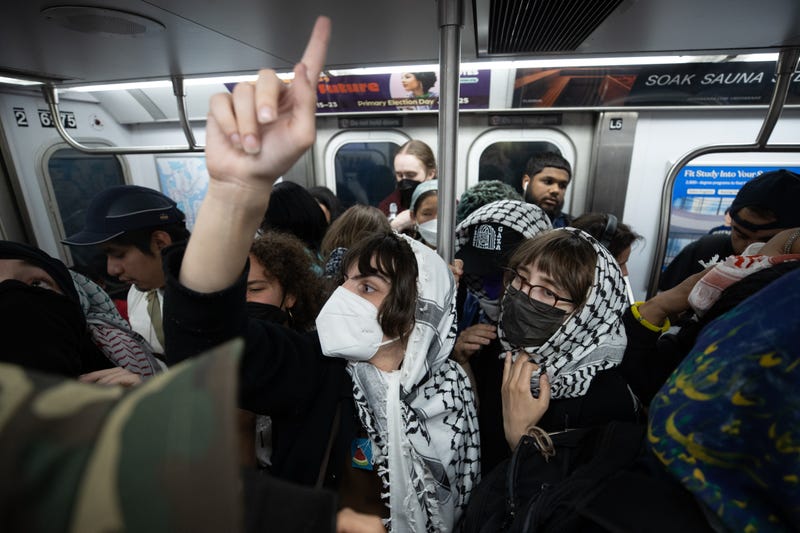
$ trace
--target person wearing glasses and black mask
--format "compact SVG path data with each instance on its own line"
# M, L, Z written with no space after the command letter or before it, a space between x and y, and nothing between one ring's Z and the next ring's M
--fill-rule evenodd
M640 403L629 389L626 379L618 369L626 349L626 336L622 316L628 306L622 273L614 257L589 234L574 228L563 228L544 232L523 242L510 258L506 272L497 332L504 352L505 362L501 386L502 414L494 417L496 427L480 426L482 439L505 440L505 446L484 446L483 468L485 472L510 455L522 436L536 426L549 433L619 421L638 422L640 415ZM494 450L495 456L486 456L489 449Z

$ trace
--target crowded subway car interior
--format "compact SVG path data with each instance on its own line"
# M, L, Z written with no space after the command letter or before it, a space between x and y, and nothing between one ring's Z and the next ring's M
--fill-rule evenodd
M600 521L610 530L646 530L661 517L685 511L685 520L665 519L663 528L769 531L799 528L796 450L800 420L774 405L776 391L790 391L800 331L791 299L800 283L790 270L800 246L795 230L800 158L800 5L794 0L602 0L409 0L402 2L232 0L222 3L181 0L94 0L74 4L48 0L8 0L0 6L0 254L4 285L21 263L45 271L44 284L85 307L81 321L104 356L135 374L107 373L97 380L123 385L118 392L59 392L50 377L28 377L16 354L0 372L0 447L20 477L47 452L24 443L63 442L82 405L98 402L78 440L84 455L62 457L90 473L57 477L53 487L0 480L0 530L44 530L43 514L57 514L55 530L296 530L304 521L315 530L358 531L353 521L397 531L551 531L557 513L516 501L516 511L482 516L468 498L494 506L488 482L522 441L534 447L586 446L601 434L581 433L566 445L555 436L574 428L562 418L575 415L569 402L607 392L598 410L632 396L635 414L621 408L602 420L607 442L633 437L613 424L632 424L661 464L687 464L686 455L702 456L695 469L664 469L680 485L641 485L675 504L620 523L599 512L600 498L575 503L574 532ZM304 112L296 61L312 74L320 56L319 74L308 85L315 91L313 141L298 135L291 161L266 191L258 225L233 226L247 231L247 250L213 241L209 226L229 223L204 202L223 167L210 132L232 116L245 117L270 82L277 115ZM225 338L197 316L196 340L175 312L204 304L188 293L223 293L237 279L248 305L227 316L275 317L292 332L278 350L311 335L311 354L291 363L277 382L252 361L251 346L263 346L238 329L247 342L214 348L217 357L194 358ZM721 330L731 315L710 310L745 297L723 290L754 272L783 315L777 320L748 321L748 328L775 327L774 334L753 335L755 367L785 374L727 395L712 388L732 373L709 354L718 347L736 361L744 341ZM687 389L694 403L727 397L725 439L740 435L750 419L769 420L774 453L747 448L748 464L720 453L732 440L696 443L666 411L696 422L704 411L676 397ZM170 441L210 438L219 428L248 425L275 438L271 458L221 437L198 456L187 446L140 456L105 440L113 417L120 433L153 429ZM332 305L378 311L367 349L332 348L330 320L348 314ZM430 331L397 310L396 325L385 324L384 298L364 306L348 292L385 293L395 311L403 306L394 291L402 282L417 286L408 300L423 298L445 314L425 315ZM547 396L550 412L515 433L508 419L511 377L530 372L534 411ZM140 209L181 227L149 234L146 242L116 240L126 231L125 191L139 193ZM302 425L281 402L258 398L259 387L291 381L298 364L311 367L309 382L288 394ZM320 423L354 430L352 472L334 476L340 434L308 429ZM165 509L137 522L128 506L139 504L140 488L162 484ZM400 366L358 366L389 348L430 342L426 358L400 351ZM240 454L275 475L277 487L245 473L245 506L236 487ZM557 272L560 245L591 256L592 269L576 263L569 280ZM363 246L325 236L325 227L349 236L398 230L401 236ZM755 258L714 264L681 251L713 240L722 256ZM552 328L508 302L517 293L547 307ZM201 257L229 283L212 288L191 274ZM312 197L324 208L319 227L294 231ZM180 241L197 231L196 239L232 262L214 261L188 242L184 264ZM634 325L676 338L668 356ZM349 387L345 409L329 398L333 377ZM258 118L258 149L268 153L271 121ZM185 413L158 393L159 383L188 400ZM373 428L374 402L389 391L402 400L385 405ZM48 434L21 423L62 416ZM379 495L358 507L348 483ZM203 511L184 517L193 482ZM291 269L313 270L315 281L293 283ZM165 469L131 482L143 462ZM642 360L647 349L668 361L654 369ZM242 381L236 408L236 368L259 376ZM635 499L618 476L605 487ZM759 496L725 487L739 483L760 486ZM465 251L480 241L503 257ZM494 275L466 264L468 260L493 262ZM323 40L318 14L330 18L330 41ZM781 491L785 494L771 505L749 501ZM517 330L521 324L542 329L541 339ZM195 431L177 423L184 417L202 420ZM252 233L273 245L249 248ZM298 242L285 243L275 229L296 234ZM740 305L755 316L764 311L749 300ZM320 439L319 446L288 444L295 439ZM391 477L398 469L412 472L402 484ZM16 301L2 305L4 317L22 306ZM476 314L471 325L463 316L472 300ZM100 485L110 493L102 503L93 496ZM375 463L367 479L357 462ZM113 510L91 524L102 504ZM525 352L535 371L516 363ZM497 348L491 363L476 355ZM172 364L187 365L169 382ZM118 341L125 355L109 356ZM724 469L747 471L740 480ZM617 501L607 509L627 515ZM324 486L340 500L319 495ZM741 414L753 404L763 412Z

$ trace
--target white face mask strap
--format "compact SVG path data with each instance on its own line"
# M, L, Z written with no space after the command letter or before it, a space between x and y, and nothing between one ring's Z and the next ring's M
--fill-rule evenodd
M388 345L400 339L400 337L394 337L396 338L389 339L385 341L383 341L377 344L376 346L380 348L381 347Z

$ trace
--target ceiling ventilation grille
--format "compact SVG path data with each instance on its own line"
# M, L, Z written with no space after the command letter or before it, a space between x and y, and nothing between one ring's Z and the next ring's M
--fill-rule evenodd
M625 0L492 0L490 10L489 35L489 54L512 54L573 51Z

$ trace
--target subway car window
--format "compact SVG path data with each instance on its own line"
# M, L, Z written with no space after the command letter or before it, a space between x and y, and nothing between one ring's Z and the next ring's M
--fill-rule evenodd
M478 181L501 180L521 192L521 181L528 161L534 154L547 151L562 154L555 144L545 141L503 141L491 144L481 153L479 161Z
M94 155L84 154L71 148L64 148L54 151L47 162L48 176L60 217L61 225L61 238L80 231L84 224L86 209L92 198L101 191L112 186L125 184L123 169L118 158L111 155ZM97 261L97 251L91 247L70 247L74 265L89 265Z
M375 206L395 189L395 182L393 166L393 158L400 146L393 142L350 142L342 145L335 154L336 193L343 205L348 207L358 203Z

